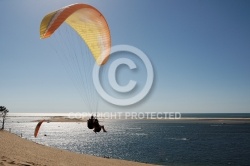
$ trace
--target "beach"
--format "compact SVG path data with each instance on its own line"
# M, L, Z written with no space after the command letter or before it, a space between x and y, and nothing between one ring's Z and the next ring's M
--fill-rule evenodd
M0 131L0 166L18 165L27 166L34 166L32 165L41 166L70 166L68 165L77 166L81 166L85 165L89 166L108 165L121 165L141 166L146 165L144 166L148 166L151 164L147 164L129 161L115 159L111 159L82 154L75 153L67 151L38 144L34 142L21 138L14 134L10 133L6 131Z

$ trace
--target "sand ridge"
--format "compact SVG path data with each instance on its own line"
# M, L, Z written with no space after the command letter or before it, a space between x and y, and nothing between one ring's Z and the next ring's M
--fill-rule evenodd
M148 166L151 164L147 164L135 162L116 159L110 159L99 157L84 154L80 154L67 151L42 145L22 138L14 134L10 133L6 131L0 131L0 166L8 166L12 165L27 166L86 166L100 166L107 165L114 166L119 165L123 166L127 165L134 166Z

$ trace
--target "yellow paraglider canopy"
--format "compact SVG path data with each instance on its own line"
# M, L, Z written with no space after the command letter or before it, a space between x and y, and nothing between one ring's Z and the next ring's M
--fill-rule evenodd
M105 64L108 59L110 52L111 42L110 31L107 23L103 15L95 8L89 5L85 4L74 4L62 8L56 11L50 13L45 16L42 21L40 27L40 38L42 39L50 37L60 26L64 22L70 25L81 37L85 42L89 48L96 61L96 63L100 65Z

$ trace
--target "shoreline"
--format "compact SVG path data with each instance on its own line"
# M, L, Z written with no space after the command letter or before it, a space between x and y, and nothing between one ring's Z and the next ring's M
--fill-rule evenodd
M19 165L34 166L32 165L40 166L44 165L48 166L52 166L59 165L66 166L70 165L75 166L80 166L84 165L93 166L111 165L115 166L118 165L125 166L129 165L134 166L149 166L154 164L139 163L139 162L123 160L110 158L98 157L90 155L76 153L56 148L43 145L20 137L15 134L2 130L0 133L0 165Z
M63 116L54 116L52 117L46 118L42 118L37 120L31 121L34 122L38 122L44 119L47 123L54 122L87 122L87 119L77 118L70 118Z
M250 124L250 118L183 118L179 119L146 119L150 121L155 121L165 123L177 123L184 124L182 123L194 124Z
M110 118L97 118L101 121L106 120L106 121L119 120L123 121L126 120L130 121L131 120L138 120L138 121L142 120L151 121L155 121L169 123L206 123L225 124L250 124L250 118L206 118L186 117L178 119L179 118L173 119L175 118L163 118L163 117L158 119L156 118L130 118L132 117L126 118L125 117L119 118L114 118L108 117ZM48 122L46 123L55 122L87 122L87 118L70 118L63 116L53 116L53 117L37 119L38 120L34 120L31 122L38 122L43 119L44 119Z

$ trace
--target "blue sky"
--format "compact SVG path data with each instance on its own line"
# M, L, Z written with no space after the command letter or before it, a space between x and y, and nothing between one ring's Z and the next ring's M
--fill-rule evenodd
M189 112L207 113L222 112L250 112L250 19L250 2L246 0L219 0L191 0L187 1L181 0L135 0L79 1L63 0L59 1L43 0L36 1L30 0L17 1L11 0L0 1L1 20L0 65L0 104L8 107L11 112L80 112L87 111L86 105L75 88L63 66L48 42L39 39L39 28L42 17L52 11L73 3L87 3L97 8L105 16L111 31L112 45L125 44L135 46L146 53L154 66L155 78L153 87L146 99L135 105L127 107L114 106L100 99L99 105L99 111L154 111L165 112L176 111L184 113Z

